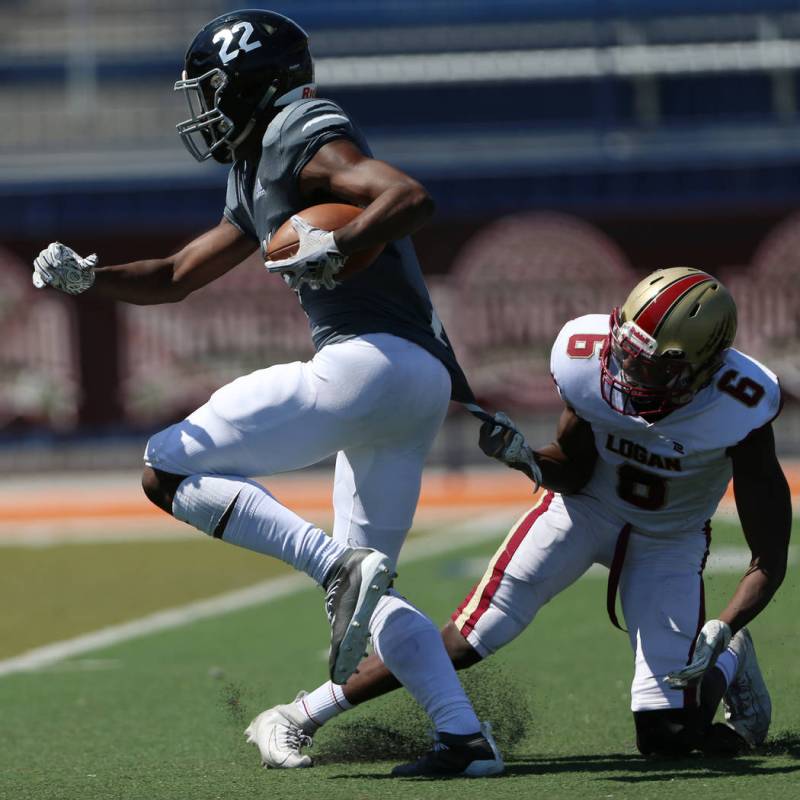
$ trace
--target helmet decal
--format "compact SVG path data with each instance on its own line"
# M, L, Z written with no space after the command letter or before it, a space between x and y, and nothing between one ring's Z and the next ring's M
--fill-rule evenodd
M220 60L225 64L234 59L242 52L248 52L260 48L263 43L257 39L253 40L253 25L248 21L242 21L229 28L221 28L212 39L212 43L222 42L219 53ZM234 41L236 32L240 33L237 44L237 48L233 50L230 49Z
M672 310L686 293L695 286L701 283L713 281L712 277L704 273L699 273L680 278L661 288L658 294L638 311L633 318L640 328L653 335L657 335L658 330L667 318Z

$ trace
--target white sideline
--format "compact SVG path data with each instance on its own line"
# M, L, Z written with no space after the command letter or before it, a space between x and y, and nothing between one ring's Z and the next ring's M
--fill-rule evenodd
M271 579L249 587L151 614L129 622L103 628L90 633L37 648L0 662L0 677L15 673L40 669L72 657L164 630L180 627L196 621L219 616L315 588L305 575L296 573ZM445 532L428 535L407 544L401 557L401 564L425 559L472 544L495 538L499 540L506 524L511 524L516 514L495 511L456 526L447 528Z

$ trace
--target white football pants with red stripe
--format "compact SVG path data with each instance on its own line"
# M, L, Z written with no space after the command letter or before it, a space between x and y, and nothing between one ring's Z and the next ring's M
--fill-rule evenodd
M595 563L611 567L617 553L619 571L619 593L630 642L635 655L635 671L631 689L632 711L680 708L694 704L693 695L669 688L665 675L689 662L695 638L704 620L702 573L708 548L708 529L679 532L669 536L649 536L634 527L623 552L616 546L626 521L613 515L598 501L583 495L563 496L547 492L518 520L490 562L485 573L452 616L455 626L483 658L511 641L527 627L544 604L575 581ZM607 600L598 584L598 604ZM590 667L591 657L587 653L586 665Z

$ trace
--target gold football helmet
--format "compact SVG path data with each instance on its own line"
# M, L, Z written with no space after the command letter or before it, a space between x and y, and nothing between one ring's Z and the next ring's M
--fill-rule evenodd
M655 271L637 285L621 307L612 310L609 336L601 355L602 370L601 391L605 400L619 413L643 416L661 416L689 402L699 390L706 386L722 364L724 351L732 345L737 327L736 305L728 290L716 279L701 270L685 267L674 267Z

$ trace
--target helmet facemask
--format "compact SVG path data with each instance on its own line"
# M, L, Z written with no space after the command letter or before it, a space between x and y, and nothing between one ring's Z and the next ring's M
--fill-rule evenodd
M176 125L177 130L185 146L196 160L204 161L211 157L222 163L233 161L235 148L247 139L264 111L271 105L277 91L277 81L270 84L241 126L221 109L225 102L225 91L229 83L229 77L221 68L215 68L194 79L186 77L186 71L183 72L183 79L175 83L174 90L184 92L192 118Z
M190 154L198 161L205 161L221 148L226 146L230 149L229 142L234 132L234 122L219 109L219 103L225 88L229 81L225 72L219 68L215 68L196 78L188 78L185 69L182 74L182 79L175 83L174 90L183 92L189 108L190 118L177 124L177 131Z
M689 402L697 388L699 371L680 352L672 351L657 355L657 340L632 321L621 322L619 309L615 308L611 314L609 336L601 353L601 394L613 409L625 415L648 417L662 416Z

